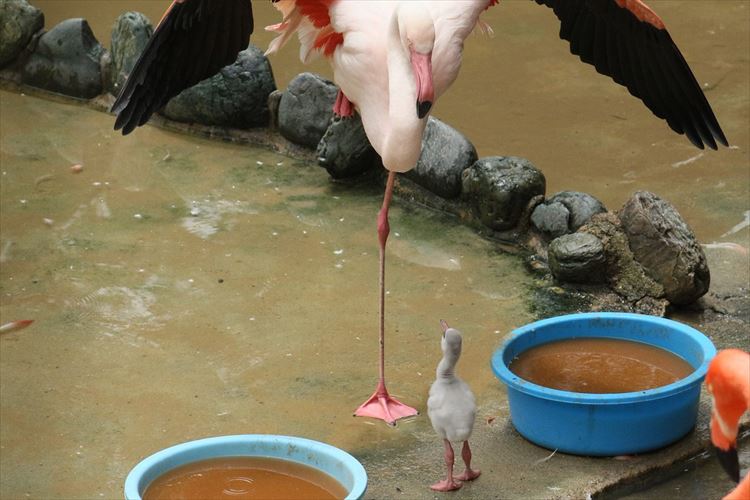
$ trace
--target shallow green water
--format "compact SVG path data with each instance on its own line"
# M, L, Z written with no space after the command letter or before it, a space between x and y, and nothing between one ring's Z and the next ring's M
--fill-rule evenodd
M258 432L303 435L356 451L369 442L392 442L430 428L426 417L386 434L368 420L351 418L352 411L374 390L377 372L377 240L374 221L382 196L379 188L347 188L332 184L324 170L261 150L199 140L150 127L124 139L111 131L112 119L107 114L2 91L0 149L0 246L3 260L0 274L1 322L27 318L36 320L29 328L0 337L1 497L117 497L128 469L144 455L176 442L209 435ZM440 353L441 317L466 334L462 373L478 393L498 386L488 367L488 356L508 331L530 320L522 296L530 280L518 259L498 253L491 244L449 219L397 201L392 211L387 282L387 372L393 392L422 410ZM81 174L69 171L72 164L84 165Z

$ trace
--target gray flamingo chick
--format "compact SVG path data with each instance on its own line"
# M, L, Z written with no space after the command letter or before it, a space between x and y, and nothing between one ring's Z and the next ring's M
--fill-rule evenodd
M439 436L443 438L445 450L446 478L432 485L432 489L438 491L449 491L459 489L462 485L461 481L469 481L478 478L481 471L470 467L472 455L468 440L472 432L476 414L475 397L467 384L455 375L455 367L461 353L462 337L459 331L449 327L445 321L441 320L443 331L441 345L443 356L436 369L436 379L431 386L427 403L429 417L433 427ZM464 474L453 477L454 453L451 442L463 442L461 455L466 467Z

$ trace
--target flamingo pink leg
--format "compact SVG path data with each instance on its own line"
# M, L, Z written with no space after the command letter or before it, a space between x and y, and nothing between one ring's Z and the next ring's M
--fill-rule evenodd
M450 441L444 438L446 472L446 479L442 480L430 486L432 490L444 492L460 489L463 483L453 480L454 453Z
M462 451L462 458L465 464L466 468L464 472L459 476L455 478L461 481L469 481L473 480L477 478L481 475L481 471L477 469L471 469L470 465L472 456L468 441L464 441Z
M345 95L341 89L339 89L333 109L334 115L344 117L349 117L353 115L354 109L353 105Z
M380 291L380 311L379 344L380 349L379 358L379 379L377 387L373 395L355 411L354 416L363 416L382 419L390 425L395 425L396 420L418 414L417 410L402 403L389 395L385 385L384 372L384 314L385 292L384 282L385 260L385 249L387 238L389 234L388 214L395 178L395 172L389 172L383 204L378 216L378 231L380 247L380 277L379 281Z

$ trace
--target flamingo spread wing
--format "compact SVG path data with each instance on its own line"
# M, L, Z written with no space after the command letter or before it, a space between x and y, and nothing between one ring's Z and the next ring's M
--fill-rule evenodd
M534 0L539 4L552 8L561 22L560 37L570 42L571 52L629 90L631 94L641 99L656 116L665 120L674 131L685 135L697 147L727 145L727 140L698 82L658 16L640 0ZM238 52L244 48L253 28L251 0L174 0L135 66L112 109L118 116L114 127L126 134L148 121L151 115L184 89L216 73L221 67L234 61ZM344 34L335 31L331 24L330 10L339 0L273 0L284 16L284 21L267 29L281 33L269 46L269 52L277 51L295 32L299 35L303 62L319 52L330 57L344 42ZM482 26L478 13L496 4L498 0L475 0L479 8L465 8L464 16L474 16L470 24ZM458 71L457 61L445 61L453 73ZM436 27L451 25L436 19ZM433 65L437 74L440 64L435 60ZM392 9L382 9L384 15Z
M253 28L253 18L250 0L174 0L154 32L113 106L111 111L117 114L115 130L122 129L123 135L146 123L152 115L183 90L216 73L223 67L235 61L239 52L247 47Z
M704 144L717 150L716 140L727 147L728 142L701 88L684 58L667 31L662 20L640 0L534 0L539 4L551 7L561 22L560 38L570 41L570 50L584 62L594 65L599 73L612 77L617 83L627 87L632 95L641 99L656 116L665 120L675 132L686 135L693 144L703 150Z

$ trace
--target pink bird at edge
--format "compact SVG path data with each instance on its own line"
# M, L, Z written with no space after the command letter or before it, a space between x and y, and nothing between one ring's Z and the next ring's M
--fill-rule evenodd
M721 465L732 479L740 484L723 499L725 500L750 500L750 473L739 483L739 468L737 449L737 438L740 417L750 409L750 354L737 349L727 349L719 352L711 362L704 382L712 396L711 441Z
M280 0L275 3L284 16L282 22L268 28L279 34L268 50L273 53L296 34L300 40L302 61L320 53L329 59L340 91L333 110L339 116L349 116L356 110L360 115L369 141L381 157L388 172L383 203L377 218L380 259L379 379L375 393L356 410L355 415L379 418L393 425L397 419L417 414L417 410L392 398L386 389L384 371L384 278L386 242L389 234L388 214L396 174L413 169L418 159L429 112L434 102L450 87L459 72L464 40L475 29L485 27L479 16L499 0L402 0ZM570 51L626 88L677 133L684 134L698 148L728 143L696 79L665 28L663 21L640 0L533 0L552 9L561 22L560 38L570 41ZM117 116L114 128L126 134L144 124L177 93L211 76L236 59L254 29L251 0L174 0L162 19L111 109Z

